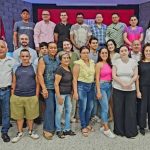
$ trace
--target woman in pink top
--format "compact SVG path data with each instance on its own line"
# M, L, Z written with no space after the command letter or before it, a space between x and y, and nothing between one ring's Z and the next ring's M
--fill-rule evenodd
M109 52L107 48L103 48L101 49L100 49L98 57L98 63L96 65L96 84L97 94L97 98L101 106L101 117L103 122L103 126L100 129L104 134L105 135L111 138L114 138L115 136L110 130L108 126L108 115L109 105L109 101L111 94L112 85L111 84L112 76L112 72L110 56Z
M143 36L144 36L143 32L143 28L138 26L137 27L138 21L138 20L136 16L132 16L131 15L130 20L129 22L131 26L125 28L124 34L123 37L124 35L124 40L127 45L131 51L132 43L134 40L139 40L141 43L143 40Z

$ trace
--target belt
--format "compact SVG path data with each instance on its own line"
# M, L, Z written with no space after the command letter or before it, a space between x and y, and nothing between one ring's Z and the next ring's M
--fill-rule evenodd
M6 86L8 87L1 87L0 89L1 91L5 91L11 88L11 86Z

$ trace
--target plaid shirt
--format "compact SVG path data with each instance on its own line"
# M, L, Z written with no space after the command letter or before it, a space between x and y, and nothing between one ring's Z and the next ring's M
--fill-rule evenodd
M106 39L106 32L107 26L105 24L101 24L101 26L97 26L97 24L92 24L91 27L92 36L96 37L98 40L99 46L101 44L105 44L106 42L105 37Z

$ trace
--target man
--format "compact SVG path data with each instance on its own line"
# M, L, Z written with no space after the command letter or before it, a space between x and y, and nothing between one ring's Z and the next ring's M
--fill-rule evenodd
M23 9L21 13L21 15L22 21L19 21L14 24L14 32L13 36L14 48L17 49L22 45L19 42L19 38L21 34L25 34L28 35L29 39L29 46L32 48L34 48L34 41L33 37L34 33L34 29L35 23L31 22L29 22L30 16L30 14L28 10L27 9Z
M106 36L106 41L110 39L112 39L116 42L117 46L118 49L121 45L125 44L124 43L123 36L123 33L125 29L126 25L124 23L120 22L119 21L120 18L118 13L113 13L112 16L112 24L107 27Z
M63 49L63 41L66 39L70 39L70 34L71 24L69 24L67 20L68 20L68 17L67 12L63 11L60 13L60 16L61 22L56 25L54 31L54 39L57 44L58 50L58 51L62 51Z
M1 40L0 41L0 106L2 113L2 123L1 136L4 142L9 142L10 140L10 136L9 138L8 133L7 135L10 125L10 104L9 106L10 100L10 96L12 80L12 69L15 63L14 59L10 57L6 56L7 50L7 45L5 41Z
M79 50L81 46L85 46L88 45L89 41L90 38L92 34L90 28L87 24L84 24L84 17L83 13L77 13L76 18L77 23L73 25L72 25L70 33L70 39L74 47L73 46L73 50L79 54Z
M24 117L26 117L27 121L28 128L28 132L29 136L33 139L38 139L39 137L40 136L33 132L33 120L39 116L39 104L38 100L39 92L39 85L37 80L36 71L37 70L35 66L34 65L30 63L31 55L30 57L30 52L26 49L22 49L20 53L20 58L22 63L17 66L13 68L13 77L12 90L11 95L12 93L11 100L11 118L12 118L17 121L17 125L18 131L17 135L11 140L13 144L14 143L18 142L23 136L23 127Z
M39 52L39 43L44 42L48 42L46 43L53 42L54 40L54 33L55 23L51 21L50 20L50 15L49 11L45 10L43 10L42 13L42 18L43 20L37 23L36 24L34 30L34 41L37 52Z
M20 34L19 40L20 38L21 47L14 51L13 53L13 57L16 61L16 63L20 64L21 62L19 55L20 57L20 53L22 49L28 49L29 52L31 56L30 62L33 63L34 63L37 58L37 54L35 50L29 47L29 38L26 34L22 34L21 36Z
M104 47L106 42L106 32L107 26L106 25L101 22L103 22L103 18L102 14L97 14L95 19L95 23L91 25L91 28L92 36L96 37L98 40L99 48Z

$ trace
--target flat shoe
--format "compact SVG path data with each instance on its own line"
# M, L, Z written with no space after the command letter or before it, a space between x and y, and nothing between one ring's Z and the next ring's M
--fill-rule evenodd
M48 140L52 140L53 134L45 132L43 132L43 137Z

